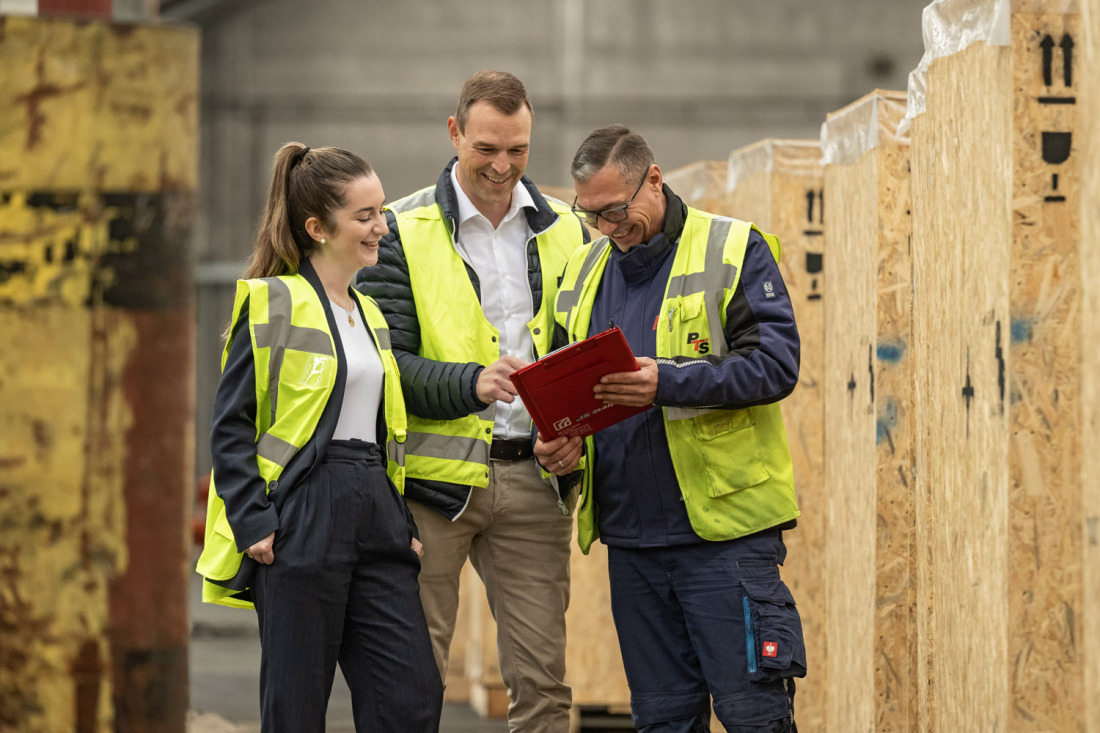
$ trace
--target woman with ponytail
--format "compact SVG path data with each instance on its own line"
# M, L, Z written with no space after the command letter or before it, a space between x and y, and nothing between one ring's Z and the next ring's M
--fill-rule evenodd
M349 287L356 272L377 262L379 241L387 231L382 183L366 161L344 150L287 143L276 153L269 195L244 279L239 282L213 411L212 444L213 471L204 548L197 570L204 578L204 601L256 609L261 641L260 688L262 731L321 732L337 662L351 690L356 731L437 731L443 694L419 597L420 541L403 499L405 415L398 374L384 320L374 301Z

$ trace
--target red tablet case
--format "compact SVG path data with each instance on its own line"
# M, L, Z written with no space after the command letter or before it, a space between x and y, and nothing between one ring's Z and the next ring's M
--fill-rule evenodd
M637 363L620 329L615 327L550 353L529 365L512 373L510 377L545 442L561 436L585 436L646 410L650 406L638 407L605 404L593 396L593 388L605 374L638 370Z

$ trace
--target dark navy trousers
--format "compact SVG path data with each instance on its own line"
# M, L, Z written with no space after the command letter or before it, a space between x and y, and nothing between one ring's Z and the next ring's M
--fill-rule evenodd
M300 484L288 489L285 496L272 495L279 512L280 526L274 537L274 564L258 566L252 590L258 617L262 652L260 684L262 731L267 732L310 733L324 731L326 711L337 662L350 688L357 733L392 731L433 733L438 730L442 704L442 686L419 597L419 559L410 546L410 524L402 499L386 476L380 447L361 441L332 441L324 459Z
M712 696L715 715L730 733L794 733L794 679L805 675L806 663L801 624L793 599L777 570L787 555L780 530L769 530L736 540L647 549L608 547L608 557L612 610L630 690L633 722L642 733L708 733Z

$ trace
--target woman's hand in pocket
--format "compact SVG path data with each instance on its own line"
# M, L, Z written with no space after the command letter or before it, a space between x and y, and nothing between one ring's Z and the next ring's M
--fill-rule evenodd
M246 552L247 556L262 564L271 565L274 560L273 544L274 540L275 532L273 531L263 539L250 546Z

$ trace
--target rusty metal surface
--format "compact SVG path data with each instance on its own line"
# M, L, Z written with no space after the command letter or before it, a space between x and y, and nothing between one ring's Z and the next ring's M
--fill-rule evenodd
M0 731L183 731L187 704L187 521L190 515L193 402L193 281L188 250L196 181L198 37L194 31L40 19L0 18L0 487Z

